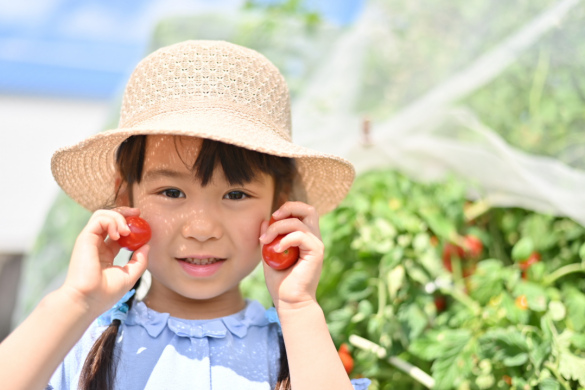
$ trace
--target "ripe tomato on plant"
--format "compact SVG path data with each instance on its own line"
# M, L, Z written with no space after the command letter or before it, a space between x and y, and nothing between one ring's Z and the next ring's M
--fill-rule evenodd
M434 302L437 312L437 313L441 313L445 311L447 307L447 300L445 296L443 295L436 295L434 298Z
M151 238L151 229L147 221L139 217L135 216L130 216L126 218L127 225L130 229L130 234L126 236L121 236L118 240L119 245L128 249L134 251L138 249L147 243Z
M465 254L463 248L457 245L450 242L446 242L443 248L442 257L443 265L449 272L453 272L452 265L452 257L456 255L459 259L463 259Z
M353 371L354 366L354 362L353 357L352 357L348 347L346 344L342 344L339 349L338 352L339 356L346 371L348 375Z
M464 236L465 254L472 258L477 259L479 258L483 250L483 244L481 240L477 237L473 235L469 234Z
M265 262L272 268L278 270L283 270L288 268L295 264L299 257L299 248L293 246L288 248L282 252L276 252L275 248L286 235L278 235L272 242L263 246L262 251L262 255ZM275 221L272 216L268 225L272 225Z
M519 265L522 272L522 277L525 281L528 277L528 271L532 265L538 262L540 262L541 258L541 257L540 253L536 252L532 252L530 256L525 260L519 262Z

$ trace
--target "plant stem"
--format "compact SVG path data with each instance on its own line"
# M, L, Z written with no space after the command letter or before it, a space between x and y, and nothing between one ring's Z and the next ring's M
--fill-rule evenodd
M556 367L551 363L546 361L545 365L553 374L561 384L566 390L571 390L571 388L567 382L558 371Z
M434 387L435 381L431 376L419 368L395 356L388 357L388 362L410 376L418 382L430 389ZM356 347L373 353L382 359L382 358L386 357L387 353L385 349L379 345L371 341L356 335L351 335L349 338L349 342Z
M440 291L445 294L448 294L468 308L477 316L480 314L481 310L480 306L474 300L469 297L459 289L455 287L456 288L441 288Z
M581 272L585 272L585 267L580 263L573 263L575 264L570 264L562 267L556 270L543 280L543 285L548 286L552 284L557 280L563 277L572 273Z

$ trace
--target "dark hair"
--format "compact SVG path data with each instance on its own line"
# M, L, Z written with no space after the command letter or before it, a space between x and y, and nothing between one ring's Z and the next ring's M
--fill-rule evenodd
M231 184L242 184L250 182L259 171L273 177L275 185L273 204L273 209L277 208L280 194L291 194L293 180L297 172L294 159L270 155L250 150L213 140L204 139L198 156L192 167L193 174L201 181L202 186L207 185L212 178L215 167L219 164L222 169L227 180ZM79 389L86 390L101 390L113 388L116 372L115 341L121 321L115 319L95 342L87 356L80 376ZM114 201L118 197L120 189L125 182L130 202L132 202L132 188L134 183L141 183L146 145L146 135L132 136L123 142L117 152L116 161L123 183L119 183L114 196ZM280 369L275 390L291 390L288 361L283 340L281 336L279 340L280 352ZM126 303L131 307L134 300L134 296ZM140 283L140 278L134 287L137 288Z

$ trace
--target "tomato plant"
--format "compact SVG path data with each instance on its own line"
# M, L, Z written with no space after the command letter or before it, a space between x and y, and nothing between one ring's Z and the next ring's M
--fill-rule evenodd
M118 240L119 245L128 249L134 251L138 249L147 243L151 238L151 229L147 221L142 218L135 216L130 216L126 218L127 225L130 229L130 234L126 236L121 236Z
M299 251L298 247L292 246L281 252L277 252L275 249L286 235L279 235L270 243L262 247L262 255L265 262L274 269L279 270L283 270L288 268L295 264L299 257ZM273 217L271 217L268 225L272 225L275 221Z
M585 335L585 265L585 228L571 220L516 208L487 209L472 220L465 214L466 192L462 183L453 179L440 183L418 183L395 171L378 171L358 177L348 197L336 210L322 218L320 222L326 253L317 297L327 317L329 328L336 345L353 344L354 367L351 375L368 377L373 380L372 389L421 388L422 383L432 383L411 373L417 371L429 376L435 389L467 388L478 389L585 388ZM529 263L529 279L522 279L525 263ZM526 260L537 251L541 261ZM367 345L355 343L355 336L367 340ZM406 370L407 365L415 366L417 370Z

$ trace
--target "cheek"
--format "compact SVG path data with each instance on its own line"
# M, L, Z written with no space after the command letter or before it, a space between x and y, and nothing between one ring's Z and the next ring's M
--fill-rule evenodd
M260 255L260 244L259 239L261 231L261 225L265 218L261 217L250 218L246 221L244 220L239 224L234 233L238 235L239 239L237 240L237 244L241 246L240 250L245 248L246 252L251 252L255 255Z

